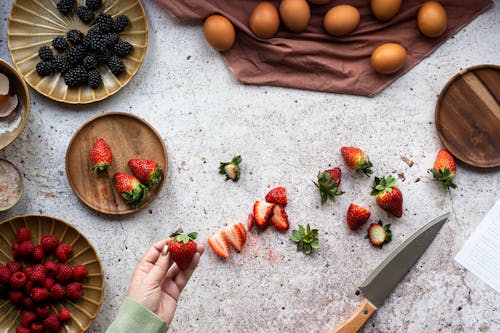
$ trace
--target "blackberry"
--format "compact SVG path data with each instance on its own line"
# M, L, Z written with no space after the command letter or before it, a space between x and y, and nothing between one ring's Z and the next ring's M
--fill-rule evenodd
M61 0L57 5L57 9L64 15L70 14L73 10L75 5L76 0Z
M106 44L103 36L98 34L95 34L91 35L87 35L84 39L82 45L84 45L87 49L95 52L99 54L100 53L104 52L106 48Z
M67 60L70 65L76 65L82 61L83 59L87 54L85 48L81 45L76 45L76 46L69 48L66 56Z
M86 0L86 2L85 4L90 10L95 11L99 9L102 5L102 1L100 0Z
M67 40L74 45L82 44L81 43L84 36L84 35L81 31L75 29L69 30L66 36Z
M113 18L108 14L104 14L102 13L97 16L97 24L101 32L104 33L112 32L114 23Z
M120 16L117 16L113 24L113 30L116 32L122 32L125 30L129 23L129 20L127 16L123 15L118 15Z
M53 61L54 70L63 74L63 75L67 73L71 68L65 56L59 55L55 55Z
M81 85L85 83L87 79L87 73L83 67L79 66L77 66L69 71L65 76L64 79L65 84L70 87L75 87Z
M91 23L94 19L95 15L93 11L84 6L80 6L76 9L75 13L82 22L87 24Z
M102 78L100 73L96 70L91 70L93 71L88 72L87 82L90 87L90 88L95 89L99 88L102 84Z
M97 26L94 26L90 28L87 32L87 36L100 35L102 34Z
M117 56L111 56L107 64L107 66L112 73L116 76L120 75L125 69L124 63L123 63L122 59Z
M53 54L49 46L43 46L39 48L38 54L41 59L45 61L51 61L53 56Z
M68 47L68 43L66 39L62 36L57 36L59 37L54 38L52 42L52 46L58 51L60 52L64 52Z
M111 47L112 47L119 42L119 36L116 32L113 32L103 35L106 46Z
M42 61L38 63L37 62L36 69L37 73L41 76L46 77L44 76L48 76L53 73L54 69L53 65L51 61Z
M105 49L104 52L100 53L101 54L96 54L96 58L99 64L101 64L106 65L109 61L112 55L111 51L110 51L107 49Z
M85 68L88 70L95 70L98 64L98 62L95 56L91 55L89 55L85 57L82 62L84 68Z
M129 42L125 41L120 41L119 43L115 45L113 49L115 54L120 57L125 57L132 53L133 49L133 47Z

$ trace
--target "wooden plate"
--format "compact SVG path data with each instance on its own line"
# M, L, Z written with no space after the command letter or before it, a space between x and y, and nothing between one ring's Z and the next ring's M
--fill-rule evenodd
M100 66L99 70L103 78L103 87L94 90L87 86L68 88L64 83L63 77L58 73L44 78L38 75L35 69L36 64L40 61L38 54L39 47L51 44L53 38L64 34L71 29L77 29L85 33L90 27L82 23L75 15L63 16L56 8L57 0L15 0L9 15L7 27L7 38L10 54L16 67L31 87L40 93L56 101L73 104L85 104L101 100L116 93L127 84L139 69L146 52L148 37L148 26L146 16L140 0L103 0L103 6L96 13L105 12L115 17L123 14L129 17L130 23L126 30L119 34L121 38L129 42L135 47L132 54L124 58L125 72L116 77L104 66ZM85 0L77 0L77 4L84 6Z
M80 128L73 137L69 145L66 155L66 172L68 180L76 195L88 206L102 213L115 215L128 214L143 208L156 197L163 185L167 172L168 163L166 149L163 141L155 129L143 120L133 115L125 113L108 113L91 119ZM131 173L127 164L129 159L136 157L154 160L161 167L163 174L161 182L148 191L146 201L139 208L130 208L116 191L113 184L113 175L118 171ZM105 172L96 176L92 170L90 159L90 152L93 145L101 137L111 146L113 161L111 167Z
M24 226L31 230L32 241L39 245L41 236L47 234L54 234L63 242L73 246L73 254L68 263L72 266L79 264L85 264L89 273L88 278L82 282L83 297L76 301L63 300L51 308L58 311L64 305L71 313L73 319L63 326L62 331L70 333L81 333L88 329L96 317L98 313L103 300L104 286L104 277L102 267L97 253L89 241L79 231L69 224L61 220L47 216L28 215L15 217L0 223L0 263L4 264L8 261L13 260L11 244L15 239L16 230ZM11 304L9 300L0 299L0 332L14 333L19 322L21 309Z
M438 135L445 146L453 155L463 162L470 165L484 168L500 166L500 66L492 65L480 65L465 69L456 75L446 84L439 97L435 111L435 118Z

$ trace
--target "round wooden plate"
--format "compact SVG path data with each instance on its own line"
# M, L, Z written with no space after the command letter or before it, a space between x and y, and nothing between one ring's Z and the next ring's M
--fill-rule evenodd
M446 148L457 158L463 162L470 165L483 168L496 167L500 166L500 66L492 65L479 65L462 70L449 81L443 89L438 99L435 111L435 118L438 135Z
M40 93L56 101L73 104L85 104L101 100L114 94L127 84L139 69L145 56L148 39L148 25L145 12L140 0L103 0L103 5L95 14L104 12L115 17L123 14L129 17L130 23L126 30L120 34L120 38L129 42L135 47L132 54L123 59L125 66L125 72L116 77L104 66L98 67L103 79L103 85L99 88L94 90L87 86L69 88L64 84L64 79L59 73L46 77L40 77L34 68L39 61L38 50L43 45L49 46L55 37L65 35L71 29L77 29L86 33L90 27L82 23L76 15L63 16L57 9L58 0L15 0L9 15L7 27L7 39L11 57L17 69L31 87ZM76 0L77 5L84 5L86 0Z
M26 215L15 217L0 223L0 263L4 264L8 261L13 260L11 246L15 239L17 228L27 227L31 232L32 241L36 244L40 243L41 235L52 234L59 238L61 242L70 244L73 248L73 254L67 262L72 266L79 264L87 265L88 277L82 283L83 297L76 301L64 300L52 306L53 311L65 307L72 313L72 320L63 325L61 331L72 333L82 333L88 329L96 317L102 304L104 291L104 277L102 267L97 253L90 242L79 231L69 224L61 220L47 216ZM16 327L19 323L21 308L11 304L9 300L0 298L0 332L16 333Z
M143 208L154 199L163 186L167 174L168 160L164 143L160 136L154 128L139 117L125 113L108 113L91 119L77 130L70 143L66 155L66 172L68 180L76 195L89 207L105 214L121 215L131 213ZM148 191L146 200L141 206L134 208L128 206L115 189L113 182L113 176L117 171L131 173L128 167L128 160L136 157L153 160L158 163L163 172L162 180ZM108 143L112 151L113 159L111 167L106 171L98 175L93 172L90 159L90 152L93 145L101 137Z

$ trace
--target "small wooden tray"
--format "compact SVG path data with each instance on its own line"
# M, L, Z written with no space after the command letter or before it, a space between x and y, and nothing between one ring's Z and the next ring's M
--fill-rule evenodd
M168 159L164 143L157 131L142 119L131 114L123 113L108 113L93 118L84 124L74 135L69 145L66 155L66 172L68 180L75 194L87 205L91 208L105 214L120 215L131 213L143 208L153 200L162 188L167 174ZM153 160L158 163L164 173L161 182L148 191L146 200L141 206L134 208L128 206L115 189L113 183L113 176L118 171L131 173L127 164L130 158L138 157ZM96 176L91 168L90 153L93 144L101 137L111 146L113 161L111 167L106 171Z
M478 167L487 168L500 166L500 66L492 65L477 65L463 70L452 78L443 89L438 99L435 111L435 120L438 134L445 147L457 158L467 164Z

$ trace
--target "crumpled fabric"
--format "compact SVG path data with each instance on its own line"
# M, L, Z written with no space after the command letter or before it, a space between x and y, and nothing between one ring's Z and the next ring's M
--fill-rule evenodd
M236 42L232 49L221 53L227 64L238 80L246 84L278 86L326 92L368 96L373 96L389 85L434 51L444 42L485 10L492 4L492 0L480 0L468 1L446 0L440 1L448 15L448 27L444 34L437 38L427 38L420 33L417 26L417 14L423 0L405 0L398 14L387 22L380 22L372 15L368 0L357 0L341 2L355 6L359 10L361 17L360 26L352 33L343 37L334 37L327 34L322 25L324 14L332 7L341 3L333 1L325 5L311 5L311 20L307 29L301 33L290 32L281 24L278 34L272 39L260 39L254 36L248 26L248 21L253 8L261 1L255 0L155 0L172 15L180 19L197 20L201 21L212 14L221 14L230 20L236 28ZM403 69L396 73L388 75L375 73L370 64L370 55L378 45L393 42L403 45L407 51L407 62ZM280 1L270 1L278 8ZM439 66L438 59L435 66Z

